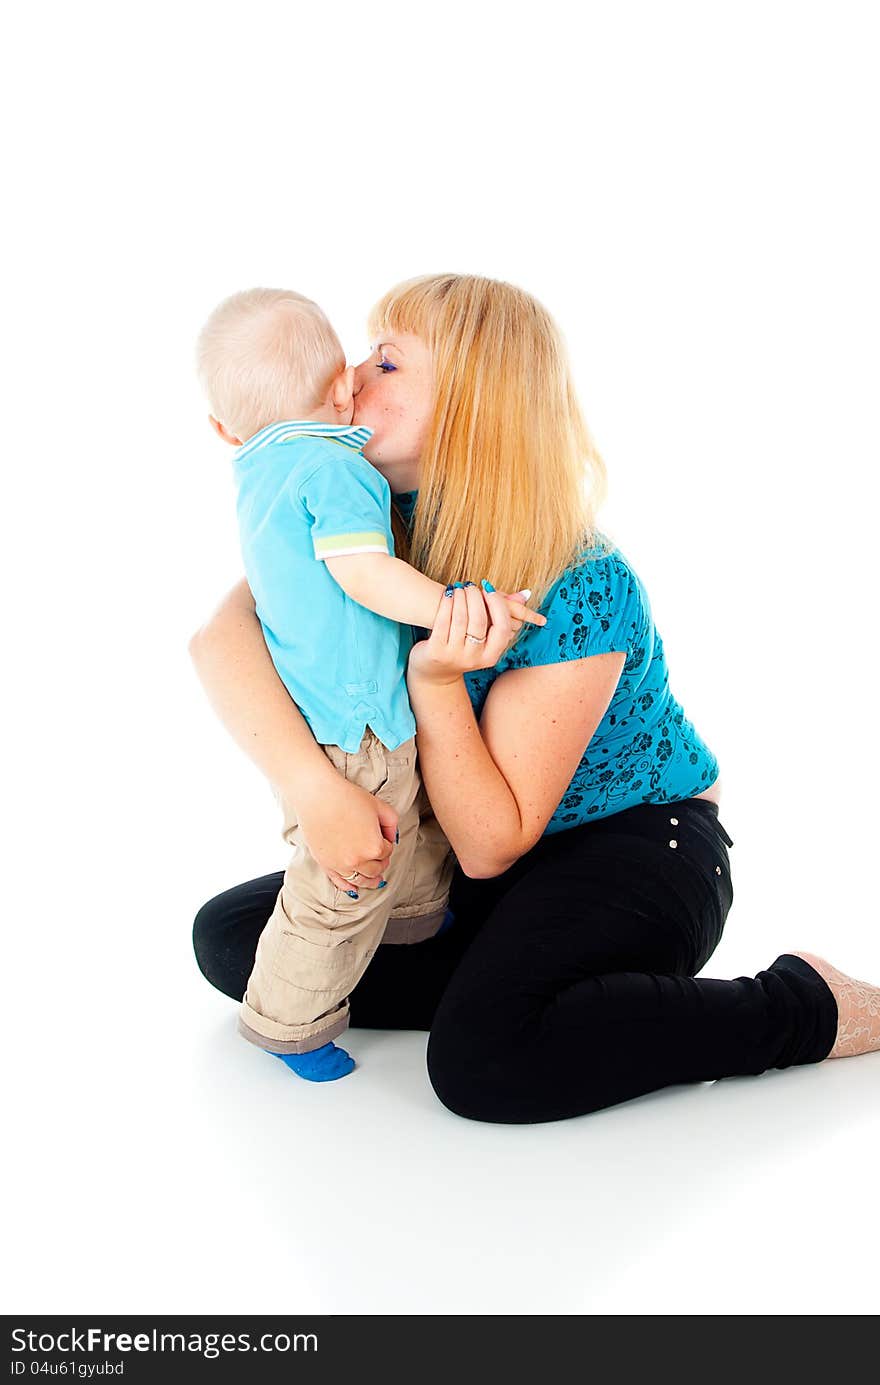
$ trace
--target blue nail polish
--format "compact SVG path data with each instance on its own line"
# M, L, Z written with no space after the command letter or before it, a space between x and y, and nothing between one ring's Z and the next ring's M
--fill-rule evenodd
M464 584L460 582L456 582L452 585L457 589L463 589L464 585Z
M386 887L388 883L387 880L382 880L384 881L381 881L377 888L381 889Z
M359 899L359 895L356 891L348 890L344 892L351 898L355 900Z
M454 586L450 585L446 587L445 594L444 592L445 597L452 597L454 592Z
M482 586L486 591L492 593L496 591L493 585L485 579L482 579Z
M465 587L475 587L476 584L470 581L464 584Z
M395 843L398 844L400 839L399 834L399 829L397 829L396 832L395 839Z

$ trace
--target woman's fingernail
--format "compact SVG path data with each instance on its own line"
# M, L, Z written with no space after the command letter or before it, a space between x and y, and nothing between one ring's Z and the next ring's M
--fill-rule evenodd
M492 593L496 591L493 585L485 579L482 579L482 586L486 591Z
M465 584L460 582L456 582L452 585L457 589L463 589Z
M379 884L377 888L380 889L385 888L387 885L387 880L382 880Z
M469 581L464 584L465 587L475 587L476 584L472 583L474 582Z
M454 588L452 585L448 585L444 593L445 597L452 597L454 592Z
M352 890L348 890L344 892L351 898L355 900L359 898L358 892Z
M531 589L522 589L519 594L522 596L523 600L528 600L532 594Z
M396 832L395 839L395 843L398 844L399 842L399 829L397 829Z

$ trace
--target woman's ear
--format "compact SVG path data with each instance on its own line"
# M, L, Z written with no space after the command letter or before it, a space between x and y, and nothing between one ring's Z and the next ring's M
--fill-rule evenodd
M355 371L353 366L348 366L335 377L331 386L330 398L334 410L339 413L349 412L352 407Z

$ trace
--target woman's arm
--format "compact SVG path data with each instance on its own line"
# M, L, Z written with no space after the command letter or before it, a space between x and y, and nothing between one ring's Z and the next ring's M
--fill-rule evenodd
M207 623L196 632L189 644L190 655L213 709L234 740L276 788L289 793L294 801L313 790L332 787L337 772L318 746L309 727L277 673L263 637L251 590L244 579L229 592Z
M408 674L410 700L417 723L417 742L420 770L433 809L466 875L486 879L501 874L537 842L563 795L612 698L627 656L622 650L552 665L503 671L492 684L478 727L461 673L463 667L491 666L503 650L509 631L506 609L495 594L485 598L492 617L485 657L471 651L480 648L463 642L464 630L476 626L479 615L473 595L470 607L456 597L456 613L411 652Z
M410 697L417 723L417 744L420 770L431 805L466 875L488 879L504 872L538 841L564 794L612 698L627 656L617 651L565 663L505 671L492 683L478 727L463 678L455 685L421 684L417 673L409 682Z
M398 817L389 805L344 780L316 742L310 728L279 677L265 643L249 585L243 580L230 591L206 624L193 636L188 649L213 709L234 740L285 798L295 804L311 852L339 887L342 876L358 869L365 878L358 885L377 884L391 853Z
M437 683L421 678L411 665L408 680L410 701L417 725L416 740L419 770L432 808L465 875L474 878L486 878L501 873L494 865L509 856L511 844L520 838L521 824L518 802L485 746L462 676L452 683Z

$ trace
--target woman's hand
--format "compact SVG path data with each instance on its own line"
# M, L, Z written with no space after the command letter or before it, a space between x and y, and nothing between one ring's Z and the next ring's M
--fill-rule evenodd
M472 583L462 588L455 588L452 596L441 598L439 611L429 638L413 645L408 662L408 674L421 680L439 684L457 682L465 672L494 666L516 638L524 622L511 615L508 602L530 594L524 591L509 595L502 592L484 592ZM472 634L479 642L467 639ZM542 616L539 623L547 623Z
M299 821L308 850L336 886L347 891L378 887L385 874L394 847L398 826L398 814L391 805L339 776L337 785L332 793L322 792L297 804ZM361 872L356 880L345 879L356 871Z

